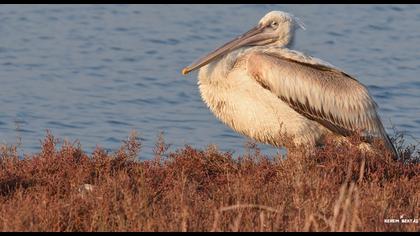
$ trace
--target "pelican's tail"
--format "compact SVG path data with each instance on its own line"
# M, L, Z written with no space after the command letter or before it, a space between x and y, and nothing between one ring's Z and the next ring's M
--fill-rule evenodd
M386 148L388 148L388 149L393 155L392 159L397 160L399 159L399 157L398 153L396 149L392 143L391 140L387 134L385 132L384 137L384 139Z

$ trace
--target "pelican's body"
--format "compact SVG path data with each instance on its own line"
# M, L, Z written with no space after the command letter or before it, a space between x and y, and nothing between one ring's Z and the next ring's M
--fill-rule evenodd
M275 11L269 13L261 19L258 26L240 37L226 44L184 70L184 74L199 67L198 84L202 98L213 113L226 124L236 131L258 141L276 146L305 145L311 148L322 143L325 135L332 134L340 138L347 136L357 131L362 131L366 137L378 137L383 139L388 149L396 155L395 150L386 133L376 111L376 105L365 87L354 78L328 63L287 48L292 44L295 28L299 23L296 18L287 13Z
M312 121L301 115L294 110L286 103L279 99L275 94L261 86L252 76L247 69L248 64L254 54L265 49L265 47L243 50L238 50L238 52L229 55L200 69L198 82L201 95L204 101L213 113L222 121L236 131L242 134L261 142L271 144L275 146L287 146L288 140L283 140L288 138L284 133L294 136L294 144L300 144L305 143L313 146L323 133L328 131L316 122Z

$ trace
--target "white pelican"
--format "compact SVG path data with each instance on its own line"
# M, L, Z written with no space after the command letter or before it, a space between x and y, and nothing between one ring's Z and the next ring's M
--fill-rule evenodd
M374 138L381 138L391 153L397 158L396 151L384 129L377 112L377 106L365 87L354 78L333 65L289 48L293 41L295 30L299 28L304 28L299 19L288 13L280 11L272 11L267 14L259 21L258 25L247 32L213 51L182 70L184 75L199 68L198 83L202 98L213 113L226 124L236 131L258 141L279 147L283 146L287 148L291 145L305 145L311 148L323 143L323 139L326 134L332 134L340 140L360 130L367 143Z

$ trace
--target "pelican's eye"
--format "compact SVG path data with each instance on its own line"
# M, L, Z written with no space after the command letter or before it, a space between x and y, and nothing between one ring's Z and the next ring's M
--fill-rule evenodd
M270 26L272 27L270 28L276 29L278 27L278 23L276 21L272 21L274 22L271 22Z

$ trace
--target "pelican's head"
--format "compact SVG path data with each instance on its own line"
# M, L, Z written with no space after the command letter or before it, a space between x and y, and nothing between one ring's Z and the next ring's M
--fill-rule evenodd
M259 25L265 27L267 31L271 31L273 38L274 42L271 43L282 47L287 46L292 42L294 34L296 29L299 28L305 29L304 25L300 19L288 13L280 11L271 11L264 16L259 22Z
M264 16L259 22L257 26L240 36L227 43L208 54L182 70L184 75L203 66L204 66L216 59L221 57L232 51L242 47L253 46L275 45L282 47L288 46L292 42L294 33L297 28L305 29L303 23L296 17L288 13L280 11L271 11Z

